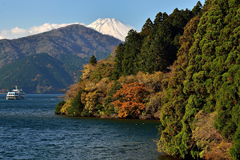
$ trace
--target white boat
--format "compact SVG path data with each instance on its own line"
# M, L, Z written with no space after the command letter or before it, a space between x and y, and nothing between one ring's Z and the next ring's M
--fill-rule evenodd
M15 90L14 88L11 92L9 92L7 93L6 100L19 100L26 99L26 97L24 91L17 88L17 85Z

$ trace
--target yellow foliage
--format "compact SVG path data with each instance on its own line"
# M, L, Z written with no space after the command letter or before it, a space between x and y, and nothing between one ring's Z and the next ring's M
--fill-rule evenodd
M70 102L71 104L71 101L69 99L62 107L60 111L62 115L63 114L67 115L67 108L71 106Z
M136 76L138 83L140 83L144 84L147 88L147 89L150 93L154 93L160 91L165 91L167 87L168 80L169 78L167 74L159 71L160 72L156 72L152 74L147 73L145 74L141 72L138 72L138 74Z
M102 79L96 84L96 88L100 91L106 94L107 94L108 89L108 85L110 82L108 78L104 78Z
M71 100L75 98L78 93L78 92L80 89L80 87L78 83L76 83L71 85L70 85L68 90L67 91L65 95L65 98L63 99L67 100Z
M193 131L192 138L196 143L198 147L202 149L202 151L200 154L200 158L211 159L211 160L218 159L224 159L228 160L232 159L230 156L228 148L229 149L233 144L233 142L222 137L222 136L218 131L218 130L214 128L214 122L217 116L217 112L210 113L208 114L203 112L203 110L201 110L196 114L195 119L196 119L195 124L196 128Z
M88 92L82 92L81 96L81 100L82 104L86 105L86 100L85 100L87 93Z
M131 75L125 77L123 76L121 76L118 80L122 86L126 84L133 83L137 81L135 76Z
M61 113L67 113L67 109L70 105L70 103L77 95L80 90L85 90L81 95L81 103L85 106L84 110L88 110L90 114L93 113L97 104L104 104L106 98L108 93L112 87L115 81L110 81L104 71L104 67L99 71L103 71L105 77L102 77L99 81L95 81L90 78L94 72L95 75L96 70L100 68L99 64L100 65L106 64L107 70L112 67L114 63L106 60L99 60L96 65L88 64L84 66L83 75L82 73L81 81L70 86L66 93L65 100L66 98L67 102L61 109ZM130 105L133 107L129 110L136 110L134 114L137 115L144 110L149 113L152 114L156 113L161 107L161 99L168 85L168 80L172 73L173 72L166 73L160 72L156 72L152 74L140 72L136 75L130 75L125 77L123 76L117 80L122 86L128 84L134 83L143 84L147 94L149 97L147 100L146 96L143 104L135 104L135 98L133 101L134 103L128 104L122 107L125 112L129 106ZM121 112L120 108L115 105L114 108L115 113L118 113L120 117L125 117L131 113ZM125 97L128 98L130 97Z
M97 91L93 91L95 92L90 92L86 95L85 100L86 102L85 109L89 111L89 113L93 113L93 111L94 111L97 104L97 100L98 96Z
M163 96L163 93L161 92L159 92L155 94L151 94L153 95L151 96L149 101L146 105L146 113L154 113L161 109L161 100Z
M88 64L83 66L84 67L84 71L83 69L82 72L81 80L84 80L89 78L91 74L91 72L95 70L96 68L96 66L91 64Z
M95 91L97 88L96 84L90 81L87 81L86 83L85 90L89 92Z

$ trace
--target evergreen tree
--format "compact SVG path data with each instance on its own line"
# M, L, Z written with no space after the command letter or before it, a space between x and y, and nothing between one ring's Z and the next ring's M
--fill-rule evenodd
M180 37L183 33L184 27L187 23L193 16L192 12L188 9L184 10L179 10L176 8L173 13L169 15L165 13L160 12L155 16L154 25L150 18L147 19L145 24L143 25L142 30L139 35L135 30L130 30L124 44L123 59L119 61L119 58L116 58L116 62L114 74L115 78L122 75L127 76L125 75L135 74L139 71L147 72L152 73L156 71L167 71L167 67L173 64L174 60L176 60L176 53L180 47L179 40ZM199 8L195 7L196 12L200 11L196 9L201 9L201 3L196 4Z
M97 61L94 55L92 55L92 57L90 59L89 63L95 65L93 64L97 64Z
M144 37L150 34L150 33L153 28L153 24L150 18L149 17L143 26L142 29L140 33L141 36Z
M144 38L140 53L139 52L137 59L138 57L138 66L140 71L145 72L143 73L149 72L148 67L149 69L149 64L147 63L147 59L148 60L150 55L149 52L149 48L151 44L152 40L152 38L153 34L151 32L151 34Z
M135 74L139 71L138 66L138 61L137 56L140 52L142 42L141 37L138 32L134 30L130 30L126 38L125 43L124 55L122 63L122 72L124 76L131 75L131 74Z
M83 90L80 90L75 98L71 101L71 106L68 108L67 113L68 111L68 116L80 117L82 112L84 108L84 106L81 101L81 95L83 92Z
M115 62L114 67L114 71L112 77L113 80L117 80L122 74L123 70L122 72L123 68L122 70L122 63L124 55L124 50L125 48L123 43L120 43L117 48L116 51L116 55L114 60Z
M160 13L156 16L155 23L160 23L161 21L161 25L158 25L157 32L153 31L154 35L150 45L146 45L150 43L146 42L145 41L145 45L142 51L147 52L146 51L145 47L148 46L148 56L146 56L146 62L145 71L151 73L155 71L166 71L168 66L172 64L176 58L176 53L180 46L178 42L180 36L183 32L183 28L190 19L191 18L190 13L187 9L186 11L182 10L180 11L176 8L173 13L164 20L163 19L163 14ZM141 53L143 55L146 53Z
M159 12L155 17L154 24L154 26L158 26L160 24L166 19L167 19L168 15L166 12L162 13L163 12Z
M186 25L184 33L180 41L181 47L178 53L178 58L173 65L175 71L169 82L169 86L163 101L164 106L162 107L161 114L160 118L161 124L159 128L161 134L160 143L161 145L159 149L162 150L166 150L167 154L184 157L188 154L187 145L189 139L188 135L190 134L188 127L183 128L184 123L180 122L183 118L186 111L185 106L187 102L187 94L192 94L192 86L189 86L190 93L185 93L183 89L183 83L186 77L186 69L190 60L189 51L194 41L194 33L196 32L199 21L199 17L195 17ZM187 136L185 141L182 142L183 136ZM176 136L179 135L179 137Z
M193 15L197 15L202 13L203 6L202 5L200 1L198 1L196 5L195 7L194 5L194 8L192 10Z

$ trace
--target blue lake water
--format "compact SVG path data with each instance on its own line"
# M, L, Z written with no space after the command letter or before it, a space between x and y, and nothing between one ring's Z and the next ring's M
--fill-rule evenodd
M0 97L0 159L58 159L56 160L67 159L72 160L77 159L84 160L97 159L116 159L123 160L138 159L142 160L161 159L161 160L172 159L167 157L159 157L162 155L157 150L156 142L152 141L158 139L158 131L157 127L159 121L150 120L146 121L142 120L110 119L88 118L71 118L71 117L55 115L54 112L56 104L60 101L57 94L27 94L27 100L15 101L7 101L3 93Z

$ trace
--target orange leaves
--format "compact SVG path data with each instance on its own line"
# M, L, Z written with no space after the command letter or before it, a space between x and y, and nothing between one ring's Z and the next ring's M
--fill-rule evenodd
M145 104L144 100L147 96L147 94L146 87L142 84L140 84L136 82L132 83L123 85L123 88L119 90L113 95L114 99L118 99L117 100L113 102L114 106L120 109L118 113L119 118L120 117L124 117L124 118L130 115L134 115L136 116L140 114L145 108Z

